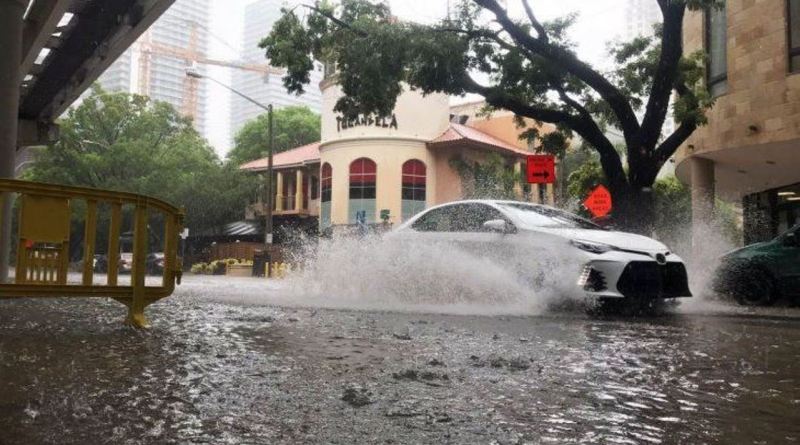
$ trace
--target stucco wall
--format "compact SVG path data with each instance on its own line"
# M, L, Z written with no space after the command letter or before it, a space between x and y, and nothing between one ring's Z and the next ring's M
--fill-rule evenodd
M330 142L348 139L370 137L414 139L428 141L437 137L445 131L449 123L449 98L443 94L432 94L424 97L421 93L414 91L406 91L399 96L394 112L397 124L397 129L374 125L358 125L348 128L337 127L337 117L342 118L339 114L333 111L336 102L342 94L340 86L333 84L324 85L321 124L321 138L323 145Z
M332 171L332 200L331 223L335 225L348 224L349 183L349 165L357 158L366 157L374 161L377 167L376 184L376 211L375 220L379 220L380 209L389 209L392 223L399 223L401 216L401 196L402 166L407 160L417 159L425 163L427 170L426 197L428 206L434 203L432 190L436 190L436 176L432 167L434 161L424 142L396 139L363 139L330 143L321 150L321 163L331 163Z

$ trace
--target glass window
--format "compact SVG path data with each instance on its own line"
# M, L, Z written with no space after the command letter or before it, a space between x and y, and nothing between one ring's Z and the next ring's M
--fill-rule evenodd
M412 228L418 231L449 232L484 232L483 224L488 221L498 219L509 221L499 211L485 204L456 204L432 210L424 215L417 221L413 224Z
M324 163L321 168L320 181L320 194L321 198L320 209L320 225L322 228L326 228L331 225L331 212L332 178L332 168L330 164Z
M366 223L371 223L375 222L376 207L376 174L377 170L375 162L367 158L360 158L355 160L350 164L349 189L349 198L348 221L351 224L356 224L359 213L365 214Z
M564 211L549 207L520 203L508 203L506 204L499 204L508 214L526 226L531 227L563 227L585 229L604 230L599 226L578 216Z
M706 31L706 51L708 55L707 74L707 82L709 91L713 97L718 96L727 92L727 23L726 6L719 7L712 7L705 13L706 21L705 25Z
M316 176L312 175L311 177L310 194L310 199L315 200L319 198L320 188L319 178ZM328 168L330 169L330 167L328 164Z
M430 210L419 218L412 226L413 230L428 232L446 232L450 231L451 210L451 206L447 206Z
M790 72L800 72L800 0L788 0L788 24L789 36L788 40L789 54L789 68Z
M422 161L416 160L409 160L404 163L402 167L402 220L405 220L420 212L425 209L426 203L426 166Z

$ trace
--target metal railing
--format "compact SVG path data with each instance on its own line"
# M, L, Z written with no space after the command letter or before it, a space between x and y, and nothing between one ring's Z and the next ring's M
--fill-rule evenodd
M161 200L137 194L6 179L0 179L0 193L18 194L17 249L14 283L0 283L0 299L27 297L111 297L129 308L127 322L135 327L147 327L144 311L146 306L173 293L176 282L180 283L181 267L178 255L178 239L183 223L183 211ZM148 220L151 211L162 213L164 222L163 256L163 272L160 286L147 286L145 282L149 239ZM68 283L68 277L71 218L76 200L85 200L86 208L84 226L82 272L80 283ZM107 275L105 284L96 284L94 279L96 240L99 205L108 206L110 215L108 230ZM119 284L120 258L120 242L124 206L133 206L133 250L130 285Z

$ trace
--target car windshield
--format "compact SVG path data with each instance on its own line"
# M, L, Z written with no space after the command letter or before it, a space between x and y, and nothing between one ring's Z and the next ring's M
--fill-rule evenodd
M605 230L604 228L590 221L567 212L549 207L520 203L503 203L498 205L513 217L528 226L537 227L549 227L570 228L600 230Z

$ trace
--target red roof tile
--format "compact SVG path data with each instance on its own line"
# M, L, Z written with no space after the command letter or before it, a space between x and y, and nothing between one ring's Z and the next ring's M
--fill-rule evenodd
M297 166L320 160L320 152L319 150L320 142L309 144L278 153L273 155L273 168L283 168L291 166ZM259 171L267 169L268 164L268 158L262 158L244 164L240 166L241 170Z
M499 151L509 152L520 155L528 155L530 153L477 129L463 125L454 123L450 123L449 128L441 135L428 143L434 145L442 143L465 142L470 142L488 146Z

